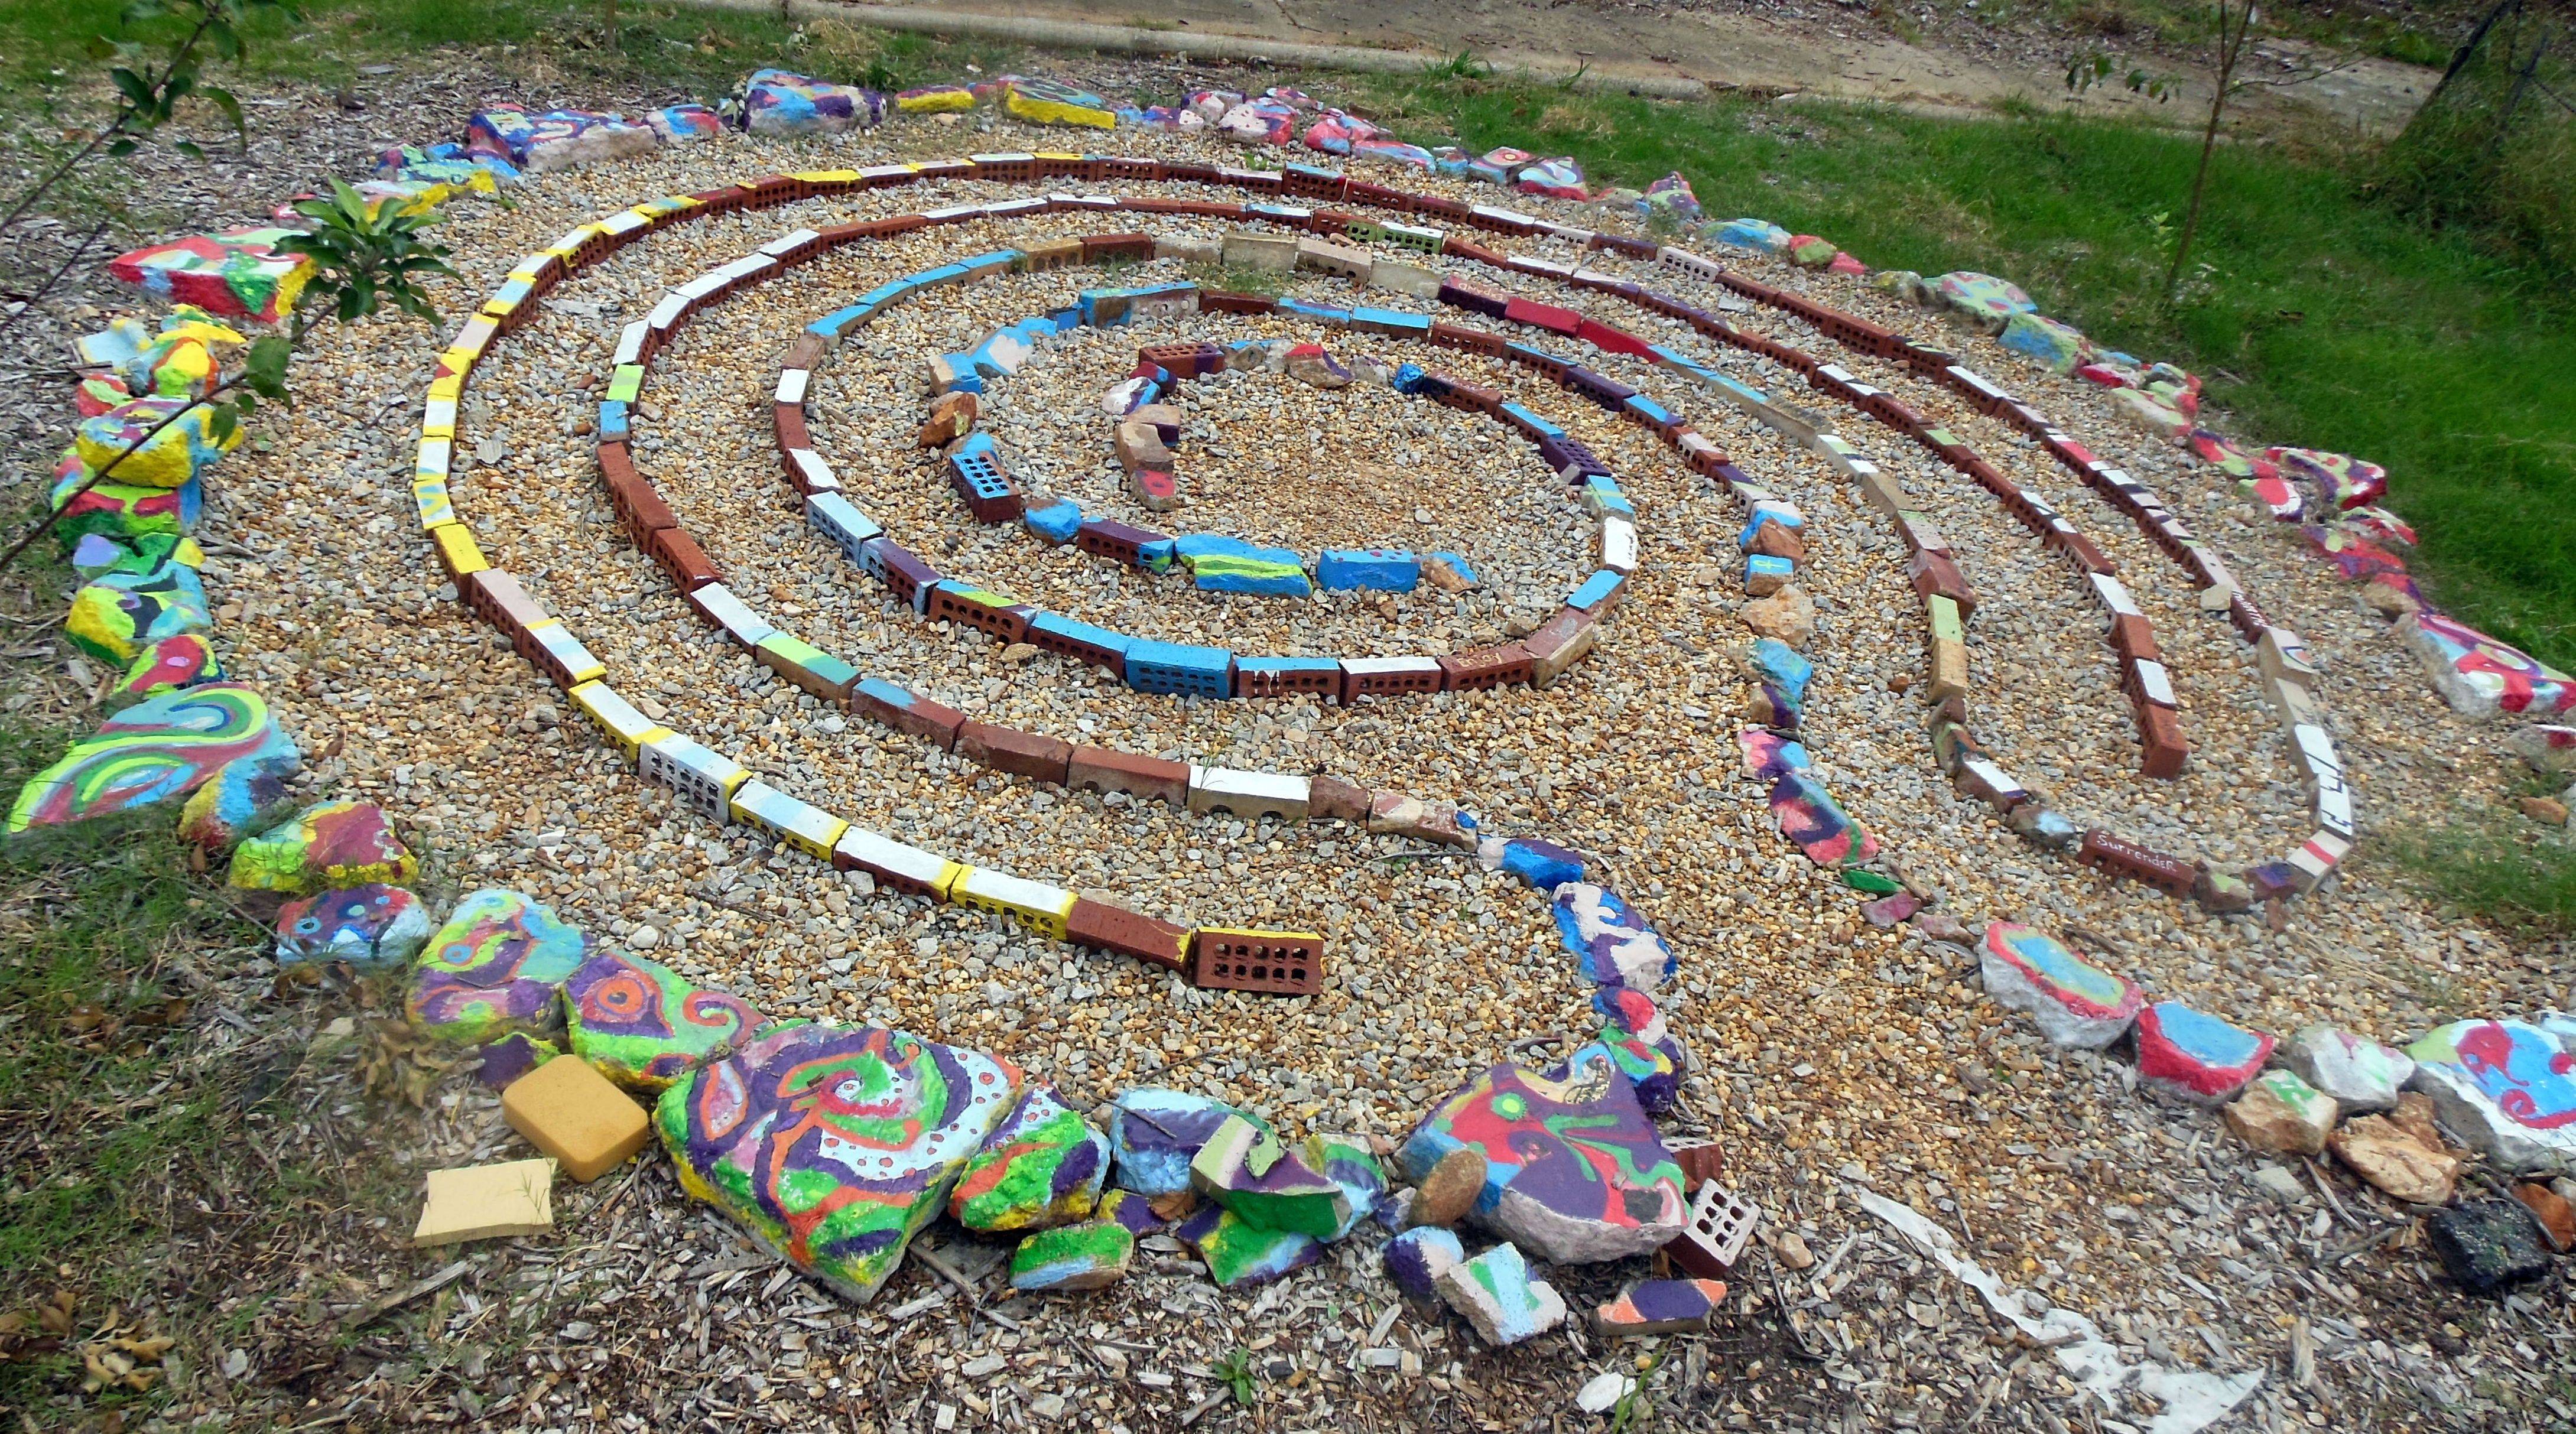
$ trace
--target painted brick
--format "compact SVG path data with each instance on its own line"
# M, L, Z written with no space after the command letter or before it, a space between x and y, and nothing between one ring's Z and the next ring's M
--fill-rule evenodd
M860 675L853 665L790 634L777 631L754 648L755 659L772 670L784 680L823 701L845 705Z
M1301 776L1192 765L1187 803L1192 811L1204 814L1223 812L1249 822L1265 817L1291 823L1305 820L1310 804L1310 780Z
M947 901L955 879L966 870L961 864L870 831L852 827L845 830L832 849L830 860L835 869L865 871L879 884L901 892Z
M1338 699L1345 680L1341 661L1329 657L1239 657L1236 662L1236 695L1249 699L1282 696L1297 692L1312 692Z
M1066 919L1066 939L1079 946L1130 956L1170 971L1187 972L1191 929L1152 918L1103 902L1078 896Z
M1140 799L1158 800L1178 811L1188 805L1192 770L1190 764L1089 745L1075 745L1070 751L1064 783L1072 788L1124 793Z
M963 713L883 679L865 678L852 687L849 698L852 710L886 726L923 739L945 750L953 749L966 719Z
M958 755L983 766L1058 785L1066 785L1073 746L1063 740L972 720L964 722L957 733L954 749Z
M834 846L848 829L848 822L755 778L736 786L730 801L733 820L757 827L803 853L828 862Z
M1444 689L1452 691L1473 691L1531 682L1531 657L1520 641L1437 658L1444 675Z
M1419 692L1436 692L1444 690L1445 674L1436 659L1427 657L1390 657L1378 658L1344 659L1341 664L1344 676L1339 700L1347 705L1364 696Z
M989 869L969 866L953 879L947 896L951 902L1008 916L1049 937L1066 939L1068 919L1076 900L1073 894L1058 887Z
M673 734L642 744L638 759L638 772L645 780L672 788L684 806L723 825L732 821L731 800L734 790L749 779L749 772L731 759L685 736Z
M1318 994L1322 988L1324 943L1320 934L1227 928L1200 928L1193 932L1191 983L1204 988L1297 996Z
M441 523L430 531L430 537L443 567L459 585L460 599L463 593L462 581L471 575L488 569L490 565L471 532L460 522Z
M1952 599L1958 605L1962 618L1973 617L1976 605L1975 596L1956 566L1949 558L1933 552L1918 552L1909 559L1908 572L1919 598L1927 599L1937 594Z
M2148 848L2104 830L2088 829L2074 855L2076 861L2147 885L2179 898L2190 896L2197 878L2196 869L2186 862Z
M642 744L669 734L669 729L646 716L624 697L602 681L592 681L573 687L569 693L571 699L611 741L630 764L636 763Z
M1233 654L1225 649L1139 640L1128 649L1125 676L1129 686L1142 692L1197 696L1224 700L1234 695Z

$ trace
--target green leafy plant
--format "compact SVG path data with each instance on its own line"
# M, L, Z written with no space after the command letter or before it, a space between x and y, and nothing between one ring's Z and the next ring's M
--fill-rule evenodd
M1443 60L1424 63L1421 76L1427 81L1435 83L1482 79L1491 75L1491 66L1476 58L1473 50L1464 49Z
M2069 94L2081 94L2108 83L2117 63L2112 55L2095 50L2071 60L2064 80ZM2169 102L2181 90L2177 78L2132 66L2122 80L2128 90L2161 103Z
M1240 1407L1250 1408L1257 1402L1257 1387L1250 1350L1239 1345L1212 1365L1212 1372L1216 1379L1227 1387Z

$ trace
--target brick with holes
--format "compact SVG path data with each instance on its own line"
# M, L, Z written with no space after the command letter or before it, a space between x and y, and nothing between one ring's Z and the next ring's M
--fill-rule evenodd
M1222 813L1250 822L1266 817L1288 824L1306 820L1310 803L1310 781L1305 776L1193 765L1190 769L1188 807L1201 814Z
M1151 965L1177 972L1187 972L1191 929L1085 897L1078 897L1066 919L1066 939L1076 945L1133 957Z
M1204 988L1297 996L1318 994L1322 988L1324 939L1321 934L1237 928L1198 928L1192 933L1191 984Z
M1189 805L1192 769L1190 764L1084 744L1073 747L1069 756L1065 784L1074 788L1123 793L1135 798L1157 800L1177 810Z
M970 720L961 724L953 750L960 756L979 765L1057 785L1066 785L1073 749L1070 742L999 725Z

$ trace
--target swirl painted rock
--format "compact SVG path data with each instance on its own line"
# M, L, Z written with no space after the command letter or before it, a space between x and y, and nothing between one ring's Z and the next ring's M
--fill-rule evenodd
M416 963L407 1012L414 1026L460 1044L484 1044L516 1031L551 1040L565 1030L559 990L583 962L587 943L581 931L558 918L546 905L511 889L489 888L467 895L430 940Z
M1600 986L1619 986L1650 993L1678 972L1678 961L1672 950L1630 905L1603 886L1577 882L1558 886L1551 907L1564 949L1578 958L1583 976Z
M2576 1169L2576 1059L2544 1029L2521 1021L2467 1020L2438 1027L2406 1049L2417 1065L2408 1086L2431 1097L2443 1127L2471 1143L2510 1174Z
M1497 1065L1463 1087L1427 1115L1401 1148L1400 1159L1410 1179L1424 1181L1449 1152L1464 1147L1480 1150L1486 1161L1485 1183L1471 1214L1485 1226L1557 1263L1605 1260L1653 1252L1681 1232L1687 1213L1680 1168L1666 1150L1628 1079L1600 1047L1585 1047L1552 1071L1534 1072L1510 1064Z
M310 805L292 820L242 844L235 852L227 883L236 890L280 892L300 896L327 889L370 883L400 885L416 878L419 861L393 829L385 810L372 803L337 801Z
M648 126L632 124L615 115L568 109L532 112L514 103L500 103L475 113L468 118L467 153L498 156L528 174L550 172L593 162L649 152L661 139Z
M276 921L276 958L280 963L344 961L359 971L389 970L411 963L433 933L428 910L414 893L398 886L370 883L286 902Z
M65 625L65 634L80 651L120 667L129 666L162 640L208 632L212 624L208 601L196 568L172 561L147 574L107 573L77 589Z
M1988 925L1980 954L1981 977L1988 994L2000 1004L2030 1014L2046 1038L2060 1046L2097 1050L2114 1042L2134 1025L2145 1004L2144 993L2131 982L2092 964L2052 935L2017 923L1995 922Z
M960 1172L1015 1103L1022 1081L1019 1069L991 1055L923 1040L885 1027L772 1025L725 1059L696 1069L657 1101L654 1123L686 1190L730 1217L796 1267L851 1299L867 1301L897 1267L911 1236L939 1213Z
M6 827L11 835L36 826L62 825L196 792L211 813L238 813L246 819L276 802L300 764L300 753L276 722L272 710L256 691L240 684L218 683L154 697L110 717L93 736L75 745L65 756L30 779L13 804Z
M2501 711L2546 716L2562 713L2576 706L2576 681L2524 653L2439 613L2417 612L2396 623L2398 633L2427 669L2439 694L2458 712L2471 717L2490 717Z
M1267 1123L1238 1113L1218 1128L1195 1156L1190 1167L1193 1188L1203 1196L1248 1221L1267 1230L1299 1232L1319 1239L1336 1238L1348 1228L1353 1216L1347 1195L1300 1149L1290 1149Z
M1008 1280L1013 1289L1025 1292L1097 1290L1114 1283L1128 1272L1135 1250L1136 1236L1120 1224L1109 1221L1091 1221L1041 1231L1024 1239L1013 1253Z
M76 430L75 451L91 472L105 472L115 482L166 489L178 488L199 475L205 467L240 444L244 431L236 425L229 433L218 434L214 408L183 398L150 397L138 399L82 422Z
M617 949L604 949L581 963L565 981L563 1001L572 1050L614 1082L638 1092L659 1093L709 1053L760 1028L768 1019L748 1002L729 993L697 987L667 967Z
M142 701L221 679L224 670L205 636L192 632L159 639L135 658L124 675L101 701L109 712L120 712Z
M1053 1085L1031 1084L969 1162L950 1195L949 1214L966 1228L984 1232L1041 1229L1084 1220L1094 1214L1109 1166L1109 1141L1066 1104Z
M1790 772L1775 779L1770 795L1770 806L1782 833L1819 866L1834 868L1866 861L1878 854L1876 837L1843 810L1825 787L1804 773Z
M1603 1022L1595 1043L1606 1050L1635 1087L1640 1101L1649 1112L1662 1113L1677 1100L1686 1057L1678 1037L1673 1034L1654 1000L1640 989L1622 986L1597 989L1592 1000L1593 1009Z

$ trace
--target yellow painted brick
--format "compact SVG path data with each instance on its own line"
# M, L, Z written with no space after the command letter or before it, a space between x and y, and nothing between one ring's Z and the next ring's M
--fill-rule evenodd
M586 1061L574 1056L559 1056L540 1065L511 1084L503 1093L503 1110L508 1123L540 1151L553 1158L566 1178L584 1184L624 1163L643 1147L651 1134L645 1110Z

